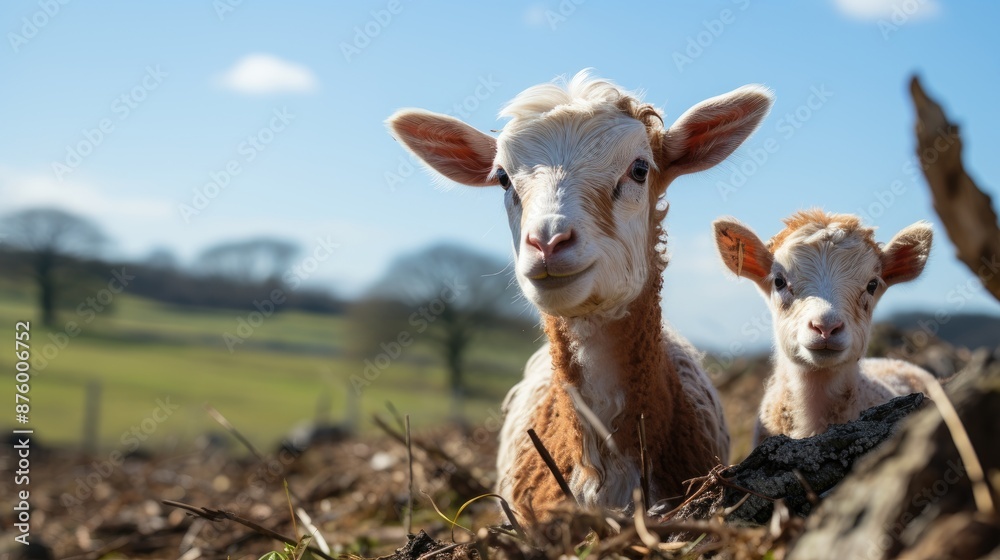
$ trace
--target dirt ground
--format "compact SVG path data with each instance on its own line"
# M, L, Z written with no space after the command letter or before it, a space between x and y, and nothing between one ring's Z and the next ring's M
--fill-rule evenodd
M208 558L257 559L270 551L282 551L282 543L235 521L202 519L164 501L230 512L289 538L308 531L302 519L309 518L333 555L371 557L389 554L408 543L403 519L409 497L406 446L389 433L403 434L400 420L387 413L382 417L388 431L384 436L362 442L328 427L315 432L312 444L302 451L283 448L262 451L258 459L226 432L202 437L195 448L131 454L116 465L111 455L83 456L80 452L32 447L30 548L16 543L14 477L0 480L0 527L3 531L0 558L182 558L188 560ZM495 420L479 425L413 430L414 533L423 530L432 538L451 543L451 525L435 513L432 503L452 517L465 500L491 491L494 481L495 439L499 427ZM753 423L767 370L766 356L726 362L715 380L721 392L733 437L733 463L748 454ZM971 353L937 342L908 357L934 370L960 369ZM476 532L501 520L495 499L474 502L458 521ZM878 334L878 348L902 348L904 334L886 330ZM13 473L17 458L10 444L0 449L0 469ZM456 557L479 554L469 547L454 547L448 552ZM454 533L458 543L472 539L461 529ZM291 521L290 506L298 511L295 526ZM414 542L402 553L411 553L421 542Z

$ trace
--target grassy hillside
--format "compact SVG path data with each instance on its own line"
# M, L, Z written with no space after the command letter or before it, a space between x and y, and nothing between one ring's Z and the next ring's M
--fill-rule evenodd
M443 370L428 341L419 336L375 379L358 394L349 383L351 375L363 375L364 357L349 357L346 351L351 326L344 317L294 312L279 313L267 318L231 353L222 334L237 334L237 317L247 317L247 311L179 309L122 294L114 297L113 308L94 314L66 310L59 317L59 328L46 332L37 321L32 295L26 287L0 285L0 330L12 343L15 321L32 320L32 351L36 359L31 388L31 423L40 441L55 444L76 444L81 440L86 388L96 382L101 388L99 433L102 446L121 447L121 439L132 426L151 428L146 445L159 447L189 441L204 432L221 430L202 408L210 402L258 445L270 445L297 423L315 417L318 406L327 401L333 421L344 419L350 406L358 407L362 430L371 430L370 413L384 410L389 400L402 412L411 414L416 427L444 421L451 409ZM468 360L469 396L463 414L472 421L487 417L520 375L524 362L537 345L535 332L493 332L476 340ZM168 417L156 412L157 400L180 406ZM12 352L0 353L0 369L13 370ZM13 411L0 425L14 424ZM79 327L79 335L70 336L74 331L71 321Z
M931 313L919 312L898 313L889 318L888 322L903 330L922 331L929 334L933 334L945 341L957 346L962 346L972 349L983 347L994 348L1000 346L1000 317L994 315L976 314L961 314L937 316Z

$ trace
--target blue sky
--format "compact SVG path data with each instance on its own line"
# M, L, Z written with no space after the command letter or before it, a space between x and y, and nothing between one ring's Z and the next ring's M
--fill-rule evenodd
M905 84L914 71L962 127L969 170L999 200L1000 111L995 93L1000 85L1000 38L993 25L1000 17L1000 4L983 1L946 4L932 0L851 0L768 3L756 1L612 3L594 0L431 4L402 1L326 2L178 1L109 4L36 0L0 4L5 44L0 50L0 105L5 130L0 139L0 211L51 204L91 217L113 238L116 255L141 258L155 248L169 248L186 261L215 242L265 233L297 240L309 251L332 237L340 246L308 280L351 296L379 277L393 257L442 240L459 241L508 259L512 252L499 190L437 187L386 133L382 121L399 107L412 106L457 114L484 131L503 127L495 117L503 103L527 87L589 67L665 110L668 123L696 102L752 82L773 88L778 102L762 127L731 160L710 171L680 179L670 187L668 226L672 256L664 294L668 319L704 347L767 343L747 326L767 311L752 285L729 278L712 248L710 223L719 215L735 215L766 237L779 231L781 217L810 206L864 214L885 241L905 225L924 218L938 225L921 176L913 174L912 111ZM888 291L877 313L916 309L945 312L1000 310L955 258L939 225L936 248L924 277ZM760 151L770 139L773 153Z

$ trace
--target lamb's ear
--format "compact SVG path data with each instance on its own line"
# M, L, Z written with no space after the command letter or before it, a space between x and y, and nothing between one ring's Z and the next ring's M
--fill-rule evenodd
M882 278L887 286L909 281L914 279L922 273L930 253L933 235L931 226L928 222L922 221L906 227L895 236L882 248Z
M657 166L672 179L680 175L705 170L723 161L750 136L770 110L774 97L769 89L758 85L747 85L733 91L704 101L685 112L664 134L661 153L657 155Z
M773 262L773 257L759 237L751 230L733 218L719 218L713 224L718 251L725 265L736 275L750 279L766 290L765 279L770 275Z
M496 178L491 176L496 150L496 139L450 116L414 109L405 109L397 112L387 120L387 125L394 136L430 167L448 179L469 186L487 186L499 184Z

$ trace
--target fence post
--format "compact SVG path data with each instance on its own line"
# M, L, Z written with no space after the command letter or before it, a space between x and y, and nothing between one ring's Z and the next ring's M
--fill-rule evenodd
M96 380L91 380L86 383L85 398L85 405L83 425L83 449L86 453L93 454L97 452L99 444L99 428L100 406L102 387L101 381Z
M357 393L349 379L346 384L345 393L346 405L345 424L352 434L356 434L360 423L361 411L360 407L361 395Z

